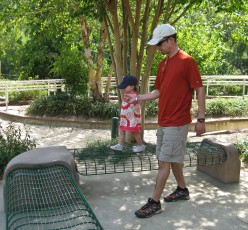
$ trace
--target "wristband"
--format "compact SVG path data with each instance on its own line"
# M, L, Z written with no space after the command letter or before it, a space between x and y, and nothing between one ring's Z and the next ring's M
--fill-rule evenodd
M199 118L196 120L200 123L204 123L205 122L205 118Z

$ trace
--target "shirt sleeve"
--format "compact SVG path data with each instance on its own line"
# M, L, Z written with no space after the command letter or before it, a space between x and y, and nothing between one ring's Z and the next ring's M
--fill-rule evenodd
M201 77L200 72L196 63L194 59L192 58L189 59L188 68L188 80L191 88L196 88L203 87L202 81Z

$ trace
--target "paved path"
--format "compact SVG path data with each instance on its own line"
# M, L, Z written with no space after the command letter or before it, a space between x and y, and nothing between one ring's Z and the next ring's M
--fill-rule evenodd
M190 192L191 197L189 201L181 201L169 203L162 202L162 208L163 212L148 219L139 219L135 217L134 211L142 206L152 192L155 184L156 171L151 172L133 173L126 173L107 175L80 177L81 190L101 223L105 230L196 230L243 230L248 229L248 172L242 171L240 183L234 184L223 184L198 171L193 168L185 168L185 176ZM173 190L175 186L174 178L170 175L166 188L163 195L165 195ZM0 230L4 229L4 224L3 199L1 194L0 199ZM0 191L2 191L2 180L0 183Z

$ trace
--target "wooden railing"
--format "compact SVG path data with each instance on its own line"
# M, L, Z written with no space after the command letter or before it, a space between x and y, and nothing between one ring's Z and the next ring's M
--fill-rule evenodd
M243 87L242 88L242 96L248 96L248 75L204 75L203 77L202 75L203 85L206 86L206 96L212 96L210 95L209 94L209 88L212 86L226 86L230 85ZM151 88L154 84L156 77L157 76L150 76L149 79L148 87L148 91L150 91ZM104 93L106 85L107 79L107 77L102 77L102 87ZM111 87L116 90L116 82L114 77L112 77L110 87Z
M63 79L48 79L46 80L34 80L18 81L0 80L0 92L4 95L0 95L0 99L4 100L6 106L6 110L8 109L9 97L9 92L29 91L34 90L47 90L49 96L50 92L55 92L58 90L64 90L64 83ZM225 75L227 76L219 75L212 75L210 76L202 76L204 86L206 86L206 96L212 96L209 93L209 88L213 86L226 86L230 85L242 87L242 94L243 98L248 95L248 75ZM149 76L148 92L154 84L156 76ZM116 91L116 82L114 76L111 79L110 87L114 91ZM104 94L105 90L107 81L107 77L102 77L102 91Z
M242 87L242 96L248 96L248 75L230 75L222 76L215 75L211 76L202 76L203 82L203 83L206 87L206 96L210 96L209 93L209 88L212 86L230 86L230 85L234 86L238 86ZM247 86L247 90L246 88Z
M4 100L6 106L6 110L8 109L9 97L9 92L29 91L44 90L48 91L47 92L49 96L51 92L57 93L55 92L58 90L63 90L64 86L63 79L49 79L45 80L32 80L18 81L0 80L0 93L4 94L0 96L3 101Z

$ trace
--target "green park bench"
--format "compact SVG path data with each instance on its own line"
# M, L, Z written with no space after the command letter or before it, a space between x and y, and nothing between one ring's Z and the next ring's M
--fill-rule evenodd
M58 229L99 230L103 229L81 191L78 183L79 179L75 170L76 166L72 156L65 147L52 147L48 148L35 149L21 154L12 159L7 166L4 175L4 206L6 218L6 230L22 229L23 230L29 229L36 230L45 230L49 229L56 230Z

